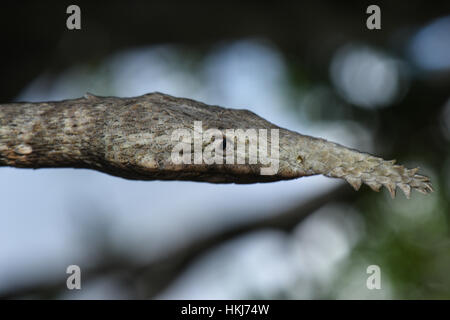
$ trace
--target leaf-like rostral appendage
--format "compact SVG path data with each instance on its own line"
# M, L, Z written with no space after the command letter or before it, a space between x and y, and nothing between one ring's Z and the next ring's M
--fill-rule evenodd
M339 149L339 160L330 171L322 173L326 176L341 178L346 180L355 190L359 190L360 186L364 183L368 185L371 189L378 192L382 186L386 187L393 199L396 194L396 187L400 188L408 199L410 198L411 190L414 189L424 194L426 194L433 191L429 177L417 174L418 168L408 169L401 165L397 165L395 160L387 161L369 154L363 153L334 144L332 144L331 150Z

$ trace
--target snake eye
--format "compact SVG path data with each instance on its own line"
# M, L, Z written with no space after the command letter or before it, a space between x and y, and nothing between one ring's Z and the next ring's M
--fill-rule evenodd
M227 149L227 145L232 151L234 148L234 143L233 138L229 139L225 134L223 137L222 143L222 147L224 151Z
M298 155L297 159L296 159L298 163L302 163L304 161L302 156L300 155Z

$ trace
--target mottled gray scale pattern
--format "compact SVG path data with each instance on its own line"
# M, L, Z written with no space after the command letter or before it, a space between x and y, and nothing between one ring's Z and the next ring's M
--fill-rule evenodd
M427 177L417 174L417 169L408 169L389 161L321 139L307 136L278 127L247 110L230 109L209 105L189 99L179 98L159 93L152 93L137 97L129 98L99 97L88 94L83 98L54 102L30 103L16 103L0 105L0 166L8 166L28 168L62 167L89 168L128 179L149 180L186 180L219 183L248 183L278 181L319 174L335 178L346 179L357 191L364 182L377 192L384 185L394 197L397 186L409 197L412 188L424 193L432 191L431 183ZM177 142L171 140L173 130L185 128L193 130L194 121L202 121L203 129L216 128L220 130L231 129L279 129L279 171L274 175L260 175L261 164L174 164L171 160L171 153ZM268 139L268 148L270 151L270 139Z

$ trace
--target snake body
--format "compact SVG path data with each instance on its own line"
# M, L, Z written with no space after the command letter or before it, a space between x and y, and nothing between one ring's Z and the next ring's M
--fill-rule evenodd
M218 183L244 183L267 182L290 179L319 174L334 178L344 179L357 190L365 183L377 192L384 185L394 198L397 186L408 198L413 189L425 194L433 190L428 177L418 174L416 169L409 169L378 157L325 140L300 134L277 126L249 111L211 106L194 100L173 97L162 93L151 93L142 96L129 98L100 97L89 94L78 99L50 102L28 103L13 103L0 105L0 166L9 166L25 168L67 167L92 169L128 179L149 180L185 180ZM277 161L277 171L272 174L261 174L261 169L268 167L261 163L251 162L248 155L243 154L244 163L209 163L194 161L187 163L173 163L172 152L180 142L173 139L173 133L177 130L183 130L195 134L195 123L200 121L203 132L213 129L225 132L231 128L247 131L264 129L278 134L276 153L270 151L269 160ZM205 152L211 142L203 142L190 150ZM267 138L267 149L274 150L274 142ZM224 140L228 146L235 144L225 136ZM245 140L247 145L252 141Z

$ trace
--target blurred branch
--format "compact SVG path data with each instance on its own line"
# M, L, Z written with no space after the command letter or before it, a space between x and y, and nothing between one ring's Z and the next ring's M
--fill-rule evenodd
M346 186L340 186L303 202L297 206L273 216L267 217L228 228L213 234L193 241L168 253L156 260L143 264L132 261L126 256L115 253L104 259L99 259L99 264L87 270L82 269L82 280L84 285L90 281L100 278L115 277L124 287L125 291L128 287L129 292L137 298L151 298L156 296L166 288L194 261L199 257L223 243L251 232L266 229L277 229L289 232L311 214L327 203L352 199L358 195ZM0 299L12 299L33 297L44 298L54 298L66 290L66 278L60 278L47 283L40 283L0 292ZM99 251L99 255L105 253Z

